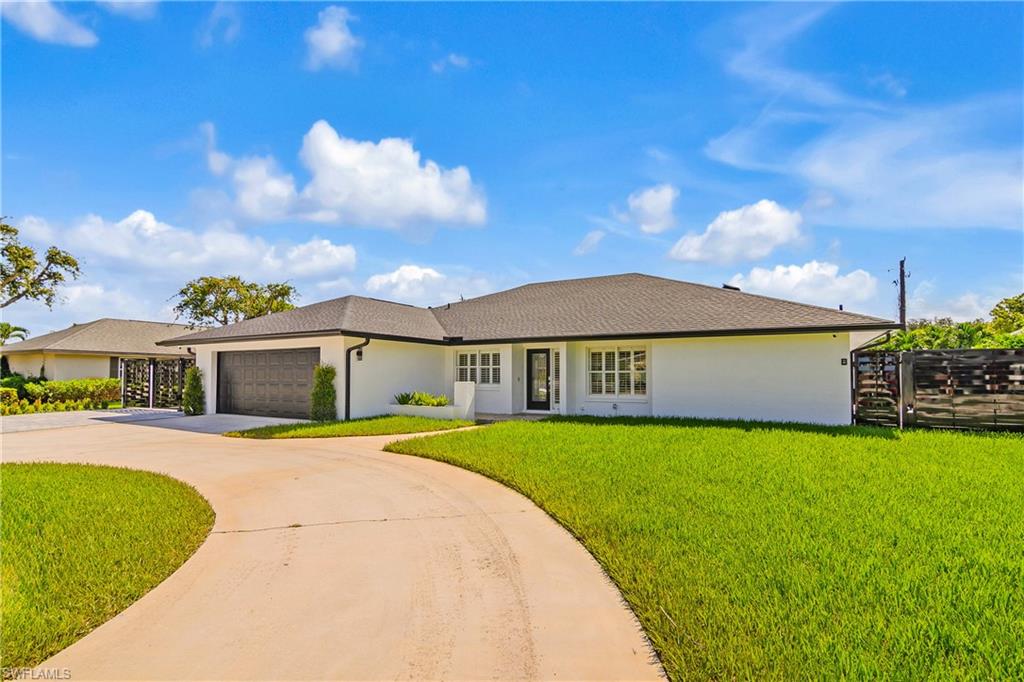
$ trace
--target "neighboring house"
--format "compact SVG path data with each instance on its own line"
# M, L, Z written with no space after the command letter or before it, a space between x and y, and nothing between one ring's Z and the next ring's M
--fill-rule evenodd
M118 377L119 358L151 358L164 359L191 356L186 349L174 349L156 345L159 340L189 332L189 326L169 323L104 318L46 334L0 348L0 354L7 356L11 371L28 376L37 376L45 372L46 378L53 380L87 378Z
M387 413L395 393L416 390L453 395L455 381L474 381L476 413L691 416L849 423L851 413L850 350L898 325L889 320L641 274L628 274L532 284L430 309L356 296L347 296L164 341L161 345L192 346L205 381L207 411L306 417L313 367L319 362L337 367L338 416L345 415L346 394L351 418Z

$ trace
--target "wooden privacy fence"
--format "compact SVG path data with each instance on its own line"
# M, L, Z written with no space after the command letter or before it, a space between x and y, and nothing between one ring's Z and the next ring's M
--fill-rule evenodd
M1024 430L1024 349L965 349L961 350L877 351L855 352L853 364L854 418L855 423L901 427L913 426L947 428Z
M180 408L185 371L196 363L191 359L164 359L148 358L136 359L122 358L120 374L122 382L122 403L125 407Z

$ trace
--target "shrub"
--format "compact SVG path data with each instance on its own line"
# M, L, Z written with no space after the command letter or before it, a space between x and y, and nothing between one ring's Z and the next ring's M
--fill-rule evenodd
M314 373L313 386L311 394L311 420L316 421L332 421L337 419L336 403L337 399L334 383L336 375L336 369L331 365L321 364L316 366Z
M39 400L31 401L23 399L12 402L0 402L0 416L10 416L15 415L97 409L106 409L109 405L109 401L95 401L87 399L53 402L43 402Z
M12 405L17 404L19 399L18 392L15 388L0 387L0 404L7 405Z
M23 389L28 380L26 377L16 373L11 374L11 375L0 380L0 387L7 388L12 388L16 390L20 398L28 397Z
M12 371L10 369L9 361L8 357L5 355L0 357L0 378L6 378L12 375Z
M449 405L447 396L443 394L439 395L434 395L429 393L416 391L412 392L399 393L394 396L396 403L400 405L407 405L441 407Z
M202 372L197 366L191 366L186 370L182 396L182 408L185 415L202 415L205 411L205 395L202 383Z
M43 383L29 382L22 385L25 395L28 399L41 401L45 403L88 400L96 404L117 400L120 395L120 383L119 379L103 378L97 379L80 379L60 381L47 381Z

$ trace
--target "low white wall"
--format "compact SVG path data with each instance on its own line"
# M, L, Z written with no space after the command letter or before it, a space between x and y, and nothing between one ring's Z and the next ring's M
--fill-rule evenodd
M363 350L363 360L357 361L355 351L352 355L351 409L350 418L356 418L387 414L396 394L404 392L421 391L435 394L446 393L445 371L445 354L448 348L444 346L379 340L374 339ZM344 416L343 395L344 387L343 382L339 394L339 418ZM346 347L351 347L363 342L360 338L345 337ZM339 379L343 381L344 357L338 363Z
M651 344L651 413L657 416L680 416L809 422L827 424L848 424L851 418L850 368L847 362L851 345L848 333L833 334L794 334L693 339L654 340Z
M394 404L388 406L388 411L392 414L411 416L417 416L441 419L466 419L473 420L475 416L475 405L476 385L471 382L454 382L454 404L443 406L404 405Z
M337 370L335 386L338 397L338 413L340 418L343 412L344 370L344 341L342 336L331 336L289 339L238 342L197 345L193 347L196 353L196 364L202 372L207 415L216 412L217 385L216 360L218 352L306 348L320 348L320 363L333 365Z

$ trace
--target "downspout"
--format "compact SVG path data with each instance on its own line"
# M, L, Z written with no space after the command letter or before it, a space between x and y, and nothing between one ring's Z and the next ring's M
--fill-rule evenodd
M345 381L344 396L345 400L344 419L347 422L350 418L351 378L351 356L352 352L363 348L370 344L370 337L365 337L361 343L351 347L346 350L345 365Z

